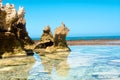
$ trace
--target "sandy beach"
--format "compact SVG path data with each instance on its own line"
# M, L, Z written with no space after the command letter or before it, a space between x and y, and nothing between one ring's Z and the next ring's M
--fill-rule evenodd
M67 43L69 45L120 45L120 39L108 39L104 40L106 39L102 39L100 40L68 40ZM36 45L39 41L40 40L34 40L34 41Z
M120 40L76 40L72 41L67 41L67 44L70 45L120 45Z

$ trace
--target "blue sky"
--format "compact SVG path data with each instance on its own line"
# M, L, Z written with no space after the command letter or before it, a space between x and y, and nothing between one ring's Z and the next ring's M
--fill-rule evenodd
M55 29L55 28L61 25L61 21L62 23L63 21L70 30L68 37L69 36L101 36L116 35L120 35L120 0L3 0L3 2L4 4L8 2L12 4L15 4L16 9L18 9L19 6L23 6L24 7L26 11L26 15L25 15L27 23L26 26L28 32L31 37L40 37L40 36L42 33L43 28L48 25L50 25L53 33Z

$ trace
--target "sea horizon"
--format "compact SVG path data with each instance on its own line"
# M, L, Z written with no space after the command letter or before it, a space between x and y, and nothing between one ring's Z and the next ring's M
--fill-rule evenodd
M66 40L116 40L120 39L120 36L70 36L66 37ZM40 37L32 37L32 40L40 40Z

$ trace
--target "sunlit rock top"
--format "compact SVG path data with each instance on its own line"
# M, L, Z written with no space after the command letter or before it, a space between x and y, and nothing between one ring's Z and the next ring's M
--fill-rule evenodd
M17 19L20 18L24 18L25 11L23 7L19 7L19 9L20 10L16 11L14 4L12 4L6 3L6 5L2 5L2 0L0 0L0 29L7 31L10 31L12 27L12 25L15 21L16 22Z
M55 35L58 34L62 34L67 35L69 31L69 30L62 21L62 25L55 29Z

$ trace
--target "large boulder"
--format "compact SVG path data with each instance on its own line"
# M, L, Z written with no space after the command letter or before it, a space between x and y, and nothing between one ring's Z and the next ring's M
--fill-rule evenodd
M7 4L3 6L4 5L1 5L2 3L0 2L0 57L5 57L14 56L14 54L21 54L19 55L23 54L26 55L25 50L25 46L31 45L34 44L34 43L29 36L26 30L26 21L24 17L25 12L23 7L19 7L19 9L20 10L16 11L14 5L12 4L7 3Z

